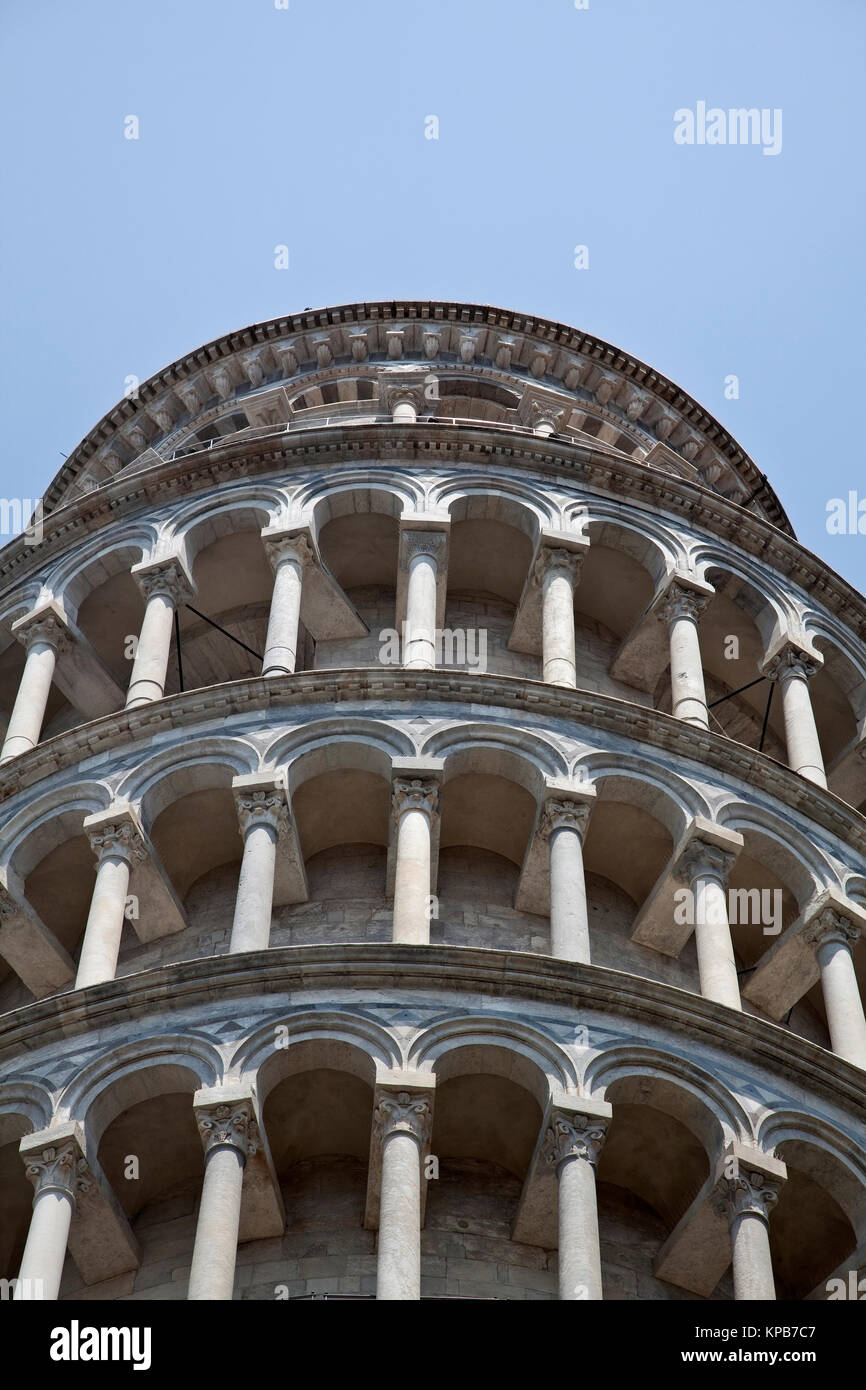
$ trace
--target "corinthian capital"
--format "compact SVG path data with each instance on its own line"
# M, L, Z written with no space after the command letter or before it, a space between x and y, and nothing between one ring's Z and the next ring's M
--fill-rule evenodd
M723 1178L720 1184L721 1195L731 1221L746 1214L755 1215L768 1222L770 1210L778 1200L781 1182L772 1179L757 1171L744 1170L734 1178Z
M787 644L763 665L761 672L771 680L785 681L792 678L807 680L819 670L820 661L792 644Z
M148 600L156 594L167 598L176 606L192 597L195 588L178 557L169 557L160 561L140 566L133 566L132 573L145 599Z
M274 571L284 562L294 563L303 568L311 563L314 558L311 535L307 526L290 530L262 532L262 539L268 559Z
M439 793L438 781L431 777L396 777L393 782L392 799L393 816L397 821L407 810L421 810L432 820L438 809Z
M260 1145L260 1137L251 1101L244 1100L233 1103L220 1103L196 1107L196 1118L206 1157L217 1148L236 1148L245 1158L257 1152Z
M809 944L814 945L816 949L828 944L835 943L853 947L861 935L861 928L852 922L836 909L828 908L809 921L802 933L803 940Z
M607 1133L607 1120L554 1108L551 1113L549 1124L545 1134L542 1151L547 1162L557 1167L567 1159L578 1158L585 1160L596 1167Z
M536 557L533 573L536 582L541 582L547 574L553 571L561 571L574 578L579 570L584 558L584 552L580 550L574 551L561 546L543 546Z
M12 630L18 640L24 645L28 652L35 643L43 643L52 647L57 654L69 650L73 644L73 639L59 606L52 602L41 606L16 621L12 626Z
M148 857L147 850L139 830L131 819L118 819L110 821L101 821L89 828L86 821L84 828L98 863L109 856L122 858L131 865L134 860L143 861Z
M391 1092L379 1091L374 1109L374 1125L378 1139L383 1143L393 1133L412 1134L422 1149L428 1141L432 1125L432 1094L405 1091Z
M699 839L694 839L688 844L676 863L673 876L679 881L691 885L699 878L708 877L715 878L725 885L736 860L737 855L713 844Z
M92 1177L85 1158L81 1156L77 1144L72 1140L66 1140L54 1147L48 1147L28 1156L25 1171L27 1178L33 1183L36 1197L45 1192L52 1191L68 1196L74 1204L77 1192L88 1192L92 1183Z
M668 626L683 617L696 621L706 608L712 595L703 594L692 588L678 582L673 582L667 590L659 611L660 615Z
M587 802L562 798L551 798L544 802L540 828L542 836L546 839L556 830L563 828L575 830L583 838L589 818L591 807Z
M266 825L278 835L284 830L288 822L288 811L284 790L280 787L235 789L235 798L241 832L245 834L253 826Z

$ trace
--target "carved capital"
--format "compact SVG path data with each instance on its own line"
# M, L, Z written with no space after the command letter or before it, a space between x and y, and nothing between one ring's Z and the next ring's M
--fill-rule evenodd
M579 1158L588 1161L594 1168L597 1164L607 1133L607 1120L562 1110L554 1109L551 1113L550 1122L545 1134L542 1152L547 1162L557 1168L565 1161L572 1158Z
M756 1215L768 1223L770 1210L778 1200L781 1184L757 1171L741 1171L736 1178L723 1178L718 1186L719 1198L717 1209L725 1210L731 1221L747 1214Z
M25 1171L27 1178L34 1184L36 1198L46 1192L52 1191L68 1196L75 1203L77 1192L87 1192L92 1184L92 1177L86 1161L80 1154L76 1142L66 1140L55 1147L47 1147L37 1154L28 1156Z
M659 611L661 618L669 626L681 618L688 618L696 622L706 608L712 596L701 594L685 585L675 582L669 586Z
M292 562L303 568L313 562L314 556L309 534L305 529L293 532L270 535L263 533L262 538L268 560L274 572L283 562Z
M397 822L407 810L419 810L425 813L431 821L438 810L439 796L439 785L437 780L431 777L398 777L393 780L392 795L392 813Z
M132 822L127 820L118 820L113 822L103 823L91 829L85 828L91 847L97 858L98 863L109 856L122 858L132 865L134 860L145 861L148 856L146 847L138 830Z
M688 844L678 860L674 870L674 878L691 886L697 878L708 877L715 878L726 884L729 874L736 861L736 855L706 841L695 839Z
M254 1115L251 1101L241 1101L233 1104L221 1103L197 1108L196 1115L199 1132L202 1140L206 1159L216 1148L236 1148L245 1158L257 1152L261 1141Z
M178 560L173 557L141 568L134 568L132 573L146 601L155 595L165 596L176 606L190 598L193 591L189 580Z
M271 788L234 790L235 799L242 835L256 825L266 825L278 835L286 828L288 821L288 810L283 788Z
M72 636L59 614L51 608L42 608L18 620L12 627L17 638L29 652L35 643L45 643L52 647L58 655L70 649L73 643Z
M443 561L448 541L448 534L442 530L416 530L404 529L401 540L402 560L407 569L417 556L423 555L431 557L439 568Z
M827 908L810 921L802 932L803 940L817 949L827 944L838 943L852 948L861 935L861 928L852 922L836 909Z
M378 1139L382 1143L394 1133L411 1133L422 1149L428 1140L432 1126L432 1095L422 1093L401 1091L403 1092L379 1093L374 1109L374 1125Z
M591 808L587 802L562 798L550 798L544 804L541 817L540 830L543 837L547 840L555 829L566 828L574 830L583 838L588 822Z
M762 666L763 674L771 680L784 682L790 678L807 680L819 670L819 663L801 650L789 644Z
M584 557L583 552L569 550L563 547L553 547L543 546L536 557L533 573L534 579L540 583L547 574L555 570L564 572L574 578L579 570Z

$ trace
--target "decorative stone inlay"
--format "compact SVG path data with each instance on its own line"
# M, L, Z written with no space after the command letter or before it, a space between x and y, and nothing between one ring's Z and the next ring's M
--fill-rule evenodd
M861 934L860 927L851 922L840 912L832 908L828 908L811 921L804 929L802 935L803 940L817 948L835 942L851 947L855 945Z
M177 560L169 559L132 572L145 599L148 600L155 595L163 595L169 598L173 604L178 605L190 597L192 592L189 580Z
M794 677L807 680L819 670L819 662L795 647L787 646L773 657L761 668L764 675L771 680L785 681Z
M380 1095L374 1109L374 1124L378 1140L381 1144L393 1133L406 1133L412 1135L422 1148L429 1138L432 1125L432 1095L404 1092Z
M243 834L255 825L266 825L279 835L288 825L288 813L284 792L278 788L270 789L235 791L235 797L240 827Z
M697 879L703 877L711 877L725 883L736 860L736 855L706 841L695 839L688 844L678 860L673 872L676 880L691 885Z
M581 1158L589 1162L594 1168L597 1164L607 1135L607 1120L555 1109L551 1112L550 1123L545 1134L542 1151L546 1162L557 1167L568 1158Z
M720 1198L714 1205L718 1214L727 1214L732 1221L746 1214L758 1216L768 1223L770 1210L778 1200L781 1184L759 1172L747 1170L739 1173L736 1178L723 1178L719 1185Z
M196 1114L198 1126L206 1157L215 1149L228 1147L237 1149L245 1158L258 1152L261 1141L259 1131L254 1117L251 1101L232 1104L222 1103L198 1108Z
M544 803L539 831L546 840L554 831L563 827L577 831L582 838L586 830L590 814L590 807L586 802L559 798L551 798Z
M131 864L133 860L144 861L149 857L141 836L134 824L129 821L118 821L113 823L100 825L97 829L87 831L90 844L100 863L107 856L121 857Z
M408 810L421 810L431 819L438 810L439 798L439 784L434 778L407 778L399 777L394 779L392 794L392 812L396 822Z
M55 1147L48 1147L42 1150L40 1155L28 1157L25 1170L26 1176L34 1185L36 1198L49 1190L66 1195L75 1203L77 1192L88 1192L92 1185L92 1176L85 1158L80 1155L76 1144L72 1140Z
M669 626L681 618L687 618L696 621L706 608L712 596L701 594L682 584L674 583L669 587L659 611L660 618Z

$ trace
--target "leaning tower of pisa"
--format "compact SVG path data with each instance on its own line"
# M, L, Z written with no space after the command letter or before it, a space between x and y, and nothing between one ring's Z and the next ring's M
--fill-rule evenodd
M251 326L183 356L117 405L78 446L46 492L42 522L0 552L0 1270L17 1298L74 1300L386 1299L825 1300L850 1287L866 1263L866 1026L862 1001L866 966L866 601L798 542L775 491L732 437L679 387L623 350L559 323L469 303L355 303Z

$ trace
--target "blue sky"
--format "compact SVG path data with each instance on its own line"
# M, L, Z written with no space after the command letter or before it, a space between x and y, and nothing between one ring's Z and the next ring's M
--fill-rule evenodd
M866 536L827 534L828 499L866 490L858 399L863 375L865 3L852 0L592 0L581 10L570 0L288 0L130 0L3 0L2 89L3 441L0 494L37 497L83 435L122 396L127 375L143 378L220 333L301 308L371 298L444 297L496 304L565 321L614 342L672 377L722 421L771 479L803 543L866 591ZM782 149L773 157L757 146L675 144L674 111L707 106L782 109ZM589 247L589 269L574 269L575 245ZM277 245L289 246L289 269L274 268ZM725 377L739 378L739 399L725 399ZM139 139L123 138L129 115L139 118ZM424 138L429 115L439 117L439 139Z

